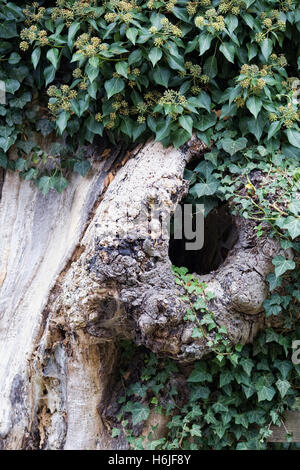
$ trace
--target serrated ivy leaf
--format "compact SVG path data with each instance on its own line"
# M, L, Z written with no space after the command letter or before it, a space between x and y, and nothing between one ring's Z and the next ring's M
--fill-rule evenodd
M284 258L282 255L279 255L274 258L273 257L272 263L275 267L275 273L276 277L278 277L282 275L287 271L289 270L293 270L295 267L295 262L292 260Z
M157 63L162 57L162 51L161 49L157 47L152 47L150 51L148 56L149 58L152 63L153 67L157 64Z
M295 147L300 148L300 133L298 130L292 129L287 129L286 132L289 143Z
M234 63L235 47L232 43L228 42L223 42L219 48L220 50L229 62Z
M226 138L222 140L222 146L224 150L232 156L239 151L243 150L247 145L247 139L242 137L236 140L234 140L230 138Z
M262 107L262 103L261 99L255 96L252 96L246 100L246 105L249 110L254 116L256 119Z
M105 82L104 86L107 94L108 99L115 95L116 94L122 92L125 87L125 83L123 79L117 78L113 78Z
M50 62L54 68L56 70L58 66L59 58L59 50L55 48L51 48L53 49L48 50L46 56L47 58Z

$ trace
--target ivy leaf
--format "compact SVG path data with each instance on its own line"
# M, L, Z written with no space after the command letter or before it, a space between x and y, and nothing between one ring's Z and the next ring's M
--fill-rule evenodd
M90 60L85 67L85 72L88 77L90 82L93 83L96 78L98 77L99 73L99 69L96 65L96 67L90 63Z
M292 260L284 258L282 255L277 255L279 256L274 257L272 261L272 263L275 267L275 273L276 277L278 277L282 275L287 271L289 270L293 270L295 267L295 262Z
M125 61L121 61L123 62L118 62L115 67L116 68L116 72L120 75L124 76L126 79L128 76L128 63Z
M196 364L194 369L191 373L187 380L187 382L193 382L200 383L205 381L212 382L212 376L211 374L207 372L207 369L206 364L201 363L197 363L199 364Z
M234 63L235 48L234 44L227 42L223 42L219 49L221 49L220 50L229 62Z
M24 93L18 97L14 98L15 99L10 100L10 106L18 108L23 109L26 104L31 101L32 97L30 92L26 92Z
M80 24L79 22L75 22L71 24L68 29L68 43L69 47L71 46L74 38L77 32L80 28Z
M78 173L82 176L86 176L86 175L89 170L91 166L89 161L87 160L83 160L76 162L74 166L74 171Z
M20 87L20 82L14 79L8 79L6 80L5 81L5 88L7 93L9 93L14 94Z
M232 372L230 370L226 370L222 372L221 371L219 382L221 388L230 383L234 378Z
M219 181L215 179L211 179L211 180L204 183L198 183L193 186L190 192L193 194L195 193L198 198L202 197L203 196L207 196L215 194L219 186Z
M190 133L185 130L181 128L179 128L172 136L172 142L175 148L178 148L185 144L190 138Z
M262 53L266 61L267 61L271 53L273 48L273 44L271 39L267 38L266 38L262 41L261 46Z
M34 49L31 55L31 58L34 69L36 69L40 59L41 53L41 49L42 48L38 47Z
M300 132L294 129L287 129L287 131L286 132L289 143L295 147L300 148Z
M170 132L170 128L171 118L172 117L168 116L162 125L158 126L157 130L156 131L156 135L155 142L160 141L161 141L168 136Z
M275 392L274 388L269 386L264 385L260 387L259 387L257 391L258 399L259 402L264 400L271 401L273 398L276 392Z
M210 78L214 78L217 75L218 71L217 65L217 61L215 56L210 56L205 62L203 68L204 73L210 77Z
M67 123L70 117L70 113L66 111L61 111L63 112L60 112L56 121L56 124L59 130L60 134L61 135L62 135L67 126Z
M283 228L288 230L289 234L292 239L294 239L300 235L300 219L299 217L289 216L286 220L284 224L283 223Z
M65 190L68 185L68 181L62 176L54 176L50 179L52 179L52 185L55 190L59 193L61 193Z
M194 127L200 131L203 132L210 128L211 127L216 124L217 120L217 117L215 113L210 113L212 114L205 114L200 116L194 123Z
M190 136L192 136L193 124L193 120L191 116L183 115L185 116L180 116L179 121L180 124L182 128L183 128L188 132Z
M230 138L226 138L222 140L222 146L224 150L232 156L239 151L243 150L247 146L247 142L248 142L246 138L243 137L236 140L234 140Z
M18 35L16 27L16 22L14 21L7 21L7 19L4 23L3 19L1 19L0 38L9 39L19 36Z
M47 176L42 176L44 177L41 177L38 183L38 186L44 196L49 192L49 190L53 188L53 181L51 177Z
M159 66L157 67L156 67L153 73L153 78L155 82L156 83L163 86L167 88L168 86L171 75L171 74L170 70L164 67Z
M162 55L162 51L161 49L157 47L152 47L150 51L148 56L150 60L152 63L153 67L155 66L157 62L161 59Z
M191 429L190 432L191 436L196 436L201 437L202 435L201 429L200 426L201 425L193 424Z
M211 34L207 33L201 33L200 37L199 38L199 49L200 53L199 54L200 56L204 54L210 47L213 37Z
M300 213L300 200L294 200L296 201L292 201L289 205L289 210L295 215L299 215Z
M132 422L133 426L137 425L137 424L148 419L150 412L150 410L148 406L144 406L140 403L136 402L135 404L134 402L131 408L132 418Z
M108 99L112 97L114 95L121 92L125 87L125 83L123 79L117 78L113 78L105 82L104 86L107 93L107 95Z
M276 385L279 391L282 398L284 398L291 386L289 382L286 380L278 379L276 383Z
M255 96L251 96L246 102L246 105L249 110L254 116L256 119L262 107L262 102L259 98Z
M192 97L188 99L188 103L193 105L194 107L203 108L207 110L209 113L211 110L211 99L209 95L204 91L202 90L200 94L194 97Z
M267 139L268 140L274 136L280 130L281 126L281 125L280 121L276 121L272 122L269 128Z
M254 366L254 362L251 359L247 358L243 358L240 360L240 364L241 366L244 370L249 377L251 374L251 372Z
M51 63L55 70L57 69L59 60L59 50L55 48L49 49L46 55L47 58Z
M119 428L113 428L111 434L112 438L118 437L120 435L121 431Z
M138 29L134 28L128 28L126 32L126 36L135 46L137 36L138 34Z
M51 65L45 68L43 73L45 80L45 84L46 86L53 81L55 77L56 69Z

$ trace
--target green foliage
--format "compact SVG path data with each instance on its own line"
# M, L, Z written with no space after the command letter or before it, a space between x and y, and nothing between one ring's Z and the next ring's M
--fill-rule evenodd
M165 145L182 146L194 133L210 147L217 145L227 156L228 162L247 148L252 154L256 152L258 142L268 146L285 156L299 157L299 114L297 94L298 81L300 14L298 1L292 0L277 1L273 0L200 0L195 2L184 0L116 0L101 2L94 0L89 2L74 0L41 1L30 4L0 0L0 78L6 85L6 105L0 105L0 166L24 172L8 157L10 149L17 148L21 158L30 160L31 149L26 151L27 137L37 131L46 136L52 133L63 137L68 154L55 159L49 152L50 166L29 161L25 178L37 181L45 176L66 178L69 171L75 170L83 175L88 170L87 166L69 155L77 155L78 148L93 142L97 136L105 134L112 141L134 142L144 140L153 135ZM205 185L196 187L197 195L211 196L219 189L213 179ZM65 186L62 182L54 184L53 180L41 183L42 189ZM299 223L290 220L290 230L296 235L299 231Z
M173 267L173 271L175 276L175 282L184 288L186 295L182 296L182 299L188 302L190 306L188 307L184 320L192 322L195 326L193 332L192 337L197 338L205 338L209 347L216 353L218 359L222 361L224 355L231 355L231 360L235 361L235 356L232 350L232 346L227 337L227 331L225 325L220 326L219 327L215 321L213 313L209 309L209 303L215 296L209 291L208 291L205 283L201 283L191 274L189 274L187 268L183 268Z
M231 355L221 357L213 356L196 362L190 370L186 368L184 385L182 389L182 379L178 382L178 366L169 359L160 360L152 353L143 353L144 365L137 382L133 383L127 378L128 356L121 352L122 362L121 371L125 394L119 400L121 411L118 417L119 425L114 428L113 435L117 436L123 433L133 448L140 449L183 449L187 450L208 449L218 450L223 449L267 449L273 446L265 440L272 434L271 425L280 425L284 410L292 408L298 395L297 390L300 384L300 368L291 362L291 346L293 339L299 338L299 327L284 334L270 329L259 335L253 344L239 347L234 362ZM168 416L168 432L166 437L155 439L155 426L147 437L139 436L139 430L134 428L136 424L144 422L151 411ZM132 356L138 353L134 346L126 345L126 349L131 351ZM287 429L287 443L289 439L289 430Z

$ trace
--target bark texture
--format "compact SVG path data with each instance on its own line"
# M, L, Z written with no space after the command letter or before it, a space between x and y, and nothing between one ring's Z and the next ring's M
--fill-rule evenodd
M173 212L189 187L182 177L187 160L199 154L199 143L193 140L184 149L162 149L161 144L150 142L125 157L117 149L96 163L88 179L73 176L69 187L61 196L52 191L45 197L36 189L9 172L5 175L0 208L0 392L0 447L7 449L93 449L126 448L127 444L120 439L110 439L109 421L101 417L101 408L112 399L111 390L118 358L118 343L123 337L142 344L159 354L167 355L181 362L190 362L208 353L210 349L205 338L199 340L192 337L193 325L183 319L187 308L171 271L168 236L158 223ZM201 278L216 297L209 306L218 324L224 324L233 343L250 341L264 325L262 304L268 293L265 277L272 269L272 257L280 252L278 243L268 237L257 239L251 221L235 217L237 240L224 263L215 271ZM159 217L152 217L154 208Z

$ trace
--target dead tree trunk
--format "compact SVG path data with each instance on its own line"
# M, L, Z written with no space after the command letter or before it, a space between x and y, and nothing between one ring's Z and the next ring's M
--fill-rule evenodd
M183 319L187 308L171 270L168 236L164 238L152 219L141 215L150 213L153 206L158 207L162 214L172 214L187 190L187 183L182 179L186 163L197 151L197 142L192 142L183 150L165 149L158 143L151 142L131 153L121 164L118 152L113 151L104 159L97 162L88 178L73 176L71 184L61 196L52 191L45 197L34 187L18 178L17 174L7 172L3 183L0 210L0 419L0 449L96 449L127 448L122 440L111 439L105 420L98 411L109 394L118 358L117 345L121 338L130 339L156 352L187 363L210 352L206 339L192 338L193 325ZM268 293L265 277L272 269L272 257L280 251L279 245L268 237L257 239L251 221L235 217L237 240L222 265L204 278L215 297L209 305L218 324L224 324L233 343L251 341L264 323L263 303Z

